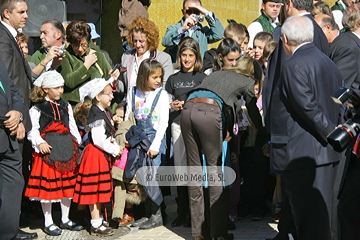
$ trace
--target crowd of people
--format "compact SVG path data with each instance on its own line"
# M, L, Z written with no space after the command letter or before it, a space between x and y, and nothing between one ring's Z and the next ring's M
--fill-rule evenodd
M147 184L143 180L162 166L172 166L178 175L183 167L188 167L189 174L217 176L231 167L236 176L231 184L213 184L204 181L199 184L177 185L177 216L170 226L190 227L194 239L242 239L228 232L235 229L235 223L248 217L253 221L260 221L269 214L278 225L279 232L273 240L331 240L360 240L360 203L359 170L360 148L357 133L351 132L352 142L344 152L336 152L327 140L328 135L339 125L357 114L355 104L337 104L330 97L341 87L358 91L360 83L360 4L353 0L340 0L331 8L324 1L302 0L262 0L261 15L247 27L229 18L226 27L214 14L202 6L201 0L184 0L182 8L183 18L167 28L161 42L165 50L158 50L160 41L159 30L146 13L151 1L122 1L118 23L124 52L118 64L114 64L108 53L96 45L97 33L94 24L76 20L66 25L51 18L41 24L40 35L42 47L29 55L28 38L22 31L26 24L28 7L25 0L2 0L0 4L0 140L0 239L36 239L38 234L21 231L18 223L29 221L37 214L44 218L43 232L51 236L60 236L64 230L77 231L87 229L91 235L112 236L115 228L126 226L150 229L166 224L167 217L164 199L167 189L157 183ZM60 224L55 225L52 214L52 205L58 202L61 210ZM208 44L217 42L218 48L208 49ZM201 25L205 19L208 26Z

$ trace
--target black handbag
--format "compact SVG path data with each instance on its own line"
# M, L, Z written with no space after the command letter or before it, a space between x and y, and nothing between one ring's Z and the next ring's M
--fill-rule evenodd
M70 132L60 133L56 133L50 132L45 134L44 140L51 146L57 146L52 148L51 147L51 151L47 156L50 161L63 162L69 161L73 156L74 150L77 151L74 147L72 136Z

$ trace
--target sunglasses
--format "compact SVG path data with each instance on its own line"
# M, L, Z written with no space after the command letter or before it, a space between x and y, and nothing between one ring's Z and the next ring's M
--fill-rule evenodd
M195 14L196 15L200 15L200 11L195 9L188 9L187 11L186 9L186 14L190 15Z
M87 48L89 44L87 43L83 43L85 44L75 45L72 44L72 47L76 49L79 49L80 47L84 49L85 48Z

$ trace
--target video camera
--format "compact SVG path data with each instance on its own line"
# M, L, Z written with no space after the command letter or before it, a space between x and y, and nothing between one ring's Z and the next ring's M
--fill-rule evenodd
M348 100L353 106L351 109L352 117L344 123L335 128L327 137L328 143L332 146L335 151L340 152L344 150L349 146L351 142L355 141L357 137L360 132L360 96L355 92L351 89L346 88L341 86L332 96L334 102L339 104L343 104Z

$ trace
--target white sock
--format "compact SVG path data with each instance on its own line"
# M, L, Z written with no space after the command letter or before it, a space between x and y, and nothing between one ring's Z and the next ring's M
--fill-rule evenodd
M103 226L102 225L102 219L100 218L98 219L92 219L91 222L92 227L97 228L101 227L100 228L100 230L104 230L107 229Z
M52 203L41 203L42 208L44 216L45 222L45 227L47 227L51 225L52 224L53 224L52 214L51 209L52 211ZM49 230L54 230L55 228L56 227L51 227L54 228Z
M62 215L62 223L67 223L69 220L69 214L71 202L71 199L67 198L63 198L62 200L61 198L61 205L60 203ZM71 222L67 225L71 226L76 225L76 224L70 221Z

